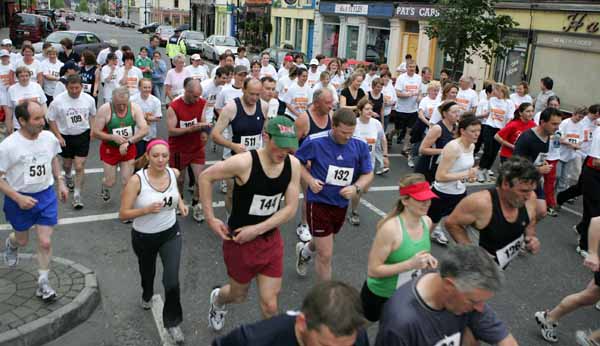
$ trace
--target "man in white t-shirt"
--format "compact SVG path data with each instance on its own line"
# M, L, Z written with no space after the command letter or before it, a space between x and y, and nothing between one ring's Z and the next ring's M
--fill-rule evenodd
M83 186L85 165L89 150L90 140L90 130L96 111L95 101L93 97L82 91L82 82L79 75L71 75L67 78L66 85L67 91L56 96L48 110L47 118L51 130L59 141L62 150L60 154L63 159L63 166L67 187L73 191L73 208L79 210L83 208L81 193ZM71 175L74 163L75 168L75 180Z
M313 88L319 81L320 79L320 73L318 69L319 64L317 60L313 58L310 62L309 67L307 83L309 87Z
M29 69L23 66L16 69L15 74L17 83L14 84L8 88L8 98L7 102L8 106L8 112L5 117L7 131L9 134L13 132L13 129L19 129L20 125L14 113L15 107L26 101L34 101L41 105L45 114L47 110L46 103L47 99L42 87L37 83L31 80L31 75Z
M117 79L120 85L128 88L130 93L130 97L135 97L139 92L138 86L140 81L143 77L143 73L138 67L134 66L135 58L133 52L126 52L123 57L124 63L117 71Z
M248 70L244 65L239 65L234 67L233 74L232 83L224 85L221 91L217 96L214 108L218 114L225 106L228 103L234 99L243 95L242 89L244 81L248 75Z
M107 64L101 68L101 80L103 84L103 98L104 102L111 102L112 98L112 91L119 87L119 81L117 78L117 72L119 69L118 63L118 59L115 53L111 53L106 57Z
M418 117L418 107L417 100L420 93L421 81L421 77L416 74L416 63L409 59L406 64L406 72L398 77L395 86L397 96L395 124L395 130L397 133L397 145L403 140L406 134L410 135L410 130L415 123ZM409 139L404 140L404 152L408 151L409 143Z
M269 105L268 106L267 118L271 119L277 116L280 104L280 102L275 96L276 82L274 78L268 77L263 77L261 80L263 88L261 94L261 101Z
M220 55L219 60L219 65L212 69L211 73L210 78L215 78L217 69L220 67L227 67L227 66L231 67L231 72L234 66L234 58L233 54L229 53L224 53Z
M248 72L250 69L250 62L246 57L246 48L242 46L243 47L238 47L237 52L238 54L236 58L235 56L235 66L245 66Z
M204 113L206 122L213 124L215 117L215 108L216 100L218 95L226 84L228 83L233 70L229 67L220 67L216 69L216 73L214 78L206 80L201 83L202 91L202 98L206 99L205 113Z
M261 63L260 78L267 76L277 79L278 77L277 71L275 69L270 63L270 55L267 53L263 53L261 57Z
M46 302L56 297L56 293L49 283L48 275L51 258L51 237L54 227L58 222L58 211L57 194L64 203L69 195L63 179L57 154L61 152L59 141L48 131L43 131L45 110L36 102L24 101L14 109L21 129L13 133L0 143L0 191L5 195L4 206L5 217L14 231L10 233L5 242L4 260L7 266L14 267L19 263L18 249L27 245L29 238L29 231L34 226L37 233L38 244L37 249L37 258L39 266L36 295ZM57 180L57 193L52 187Z
M146 152L146 146L149 141L157 137L157 124L159 124L162 119L161 102L158 98L152 95L152 80L144 78L140 81L139 86L140 93L131 99L132 102L140 106L148 126L148 134L136 144L137 156L138 158Z
M307 70L303 68L297 68L297 79L292 83L282 101L286 102L286 108L285 115L294 121L299 117L304 114L311 103L312 93L311 87L307 84L308 74Z
M195 79L199 79L202 81L209 79L208 72L208 67L204 63L199 54L193 54L191 57L191 65L185 66L187 67L183 68L189 72L189 76Z
M470 76L462 75L459 81L459 90L457 94L456 101L461 109L461 114L465 112L470 111L475 112L477 109L478 100L478 96L476 91L472 89L473 85L473 80Z

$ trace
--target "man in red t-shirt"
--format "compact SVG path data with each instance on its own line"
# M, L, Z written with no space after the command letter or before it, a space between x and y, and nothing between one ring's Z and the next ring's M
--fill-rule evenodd
M205 122L204 115L205 100L201 98L202 92L202 88L199 80L189 77L184 80L184 94L174 99L170 104L167 112L168 140L170 148L170 167L175 168L183 172L189 166L191 167L196 180L204 168L205 160L205 144L207 140L207 132L209 128L209 123ZM198 222L202 222L204 218L200 204L198 203L199 195L198 185L195 185L192 200L192 217ZM179 191L183 191L184 174L180 174L178 180Z

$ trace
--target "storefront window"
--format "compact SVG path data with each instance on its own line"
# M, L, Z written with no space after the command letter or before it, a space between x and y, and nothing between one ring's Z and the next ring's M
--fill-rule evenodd
M358 46L359 26L347 26L347 33L346 52L345 57L348 59L357 59Z
M326 56L333 57L338 55L339 35L339 30L340 28L339 23L331 22L325 22L323 26L323 39L322 48L321 52Z
M281 41L281 17L276 17L275 20L275 45L276 47L280 47Z
M527 37L512 38L516 41L515 47L509 51L505 58L496 60L495 73L495 80L502 82L514 90L518 84L522 81L526 63L527 41Z
M389 22L386 20L369 20L367 34L366 61L379 64L387 61L389 41L390 32L389 27Z
M302 49L302 44L303 24L303 19L296 19L295 34L294 47L297 51Z
M285 18L285 34L284 39L285 41L289 41L291 38L291 18Z

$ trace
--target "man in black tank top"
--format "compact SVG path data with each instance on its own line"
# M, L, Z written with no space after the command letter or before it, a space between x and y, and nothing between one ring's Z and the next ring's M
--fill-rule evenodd
M241 153L217 164L204 171L199 178L200 199L203 205L207 223L213 232L223 239L223 254L229 278L227 285L213 289L210 295L209 323L212 329L219 330L223 327L226 304L245 301L252 279L256 278L260 299L260 306L264 318L274 317L278 310L277 298L281 288L281 281L283 270L283 242L278 228L294 216L298 205L301 167L299 161L291 154L298 146L293 122L285 117L279 116L271 119L262 136L265 146L259 149ZM227 224L215 217L212 205L212 184L223 179L233 179L235 183L233 190L233 210ZM280 209L281 200L285 197L285 206Z
M313 93L313 102L306 112L297 118L295 122L297 136L301 144L306 137L315 133L330 130L332 122L331 118L334 100L332 93L327 89L319 89ZM306 203L304 199L302 204L301 221L298 225L296 231L298 238L304 242L309 242L312 238L307 221L306 210ZM301 179L301 187L303 192L306 192L307 186L305 182Z
M534 254L539 251L540 243L536 235L536 199L535 190L539 175L534 165L526 159L513 156L500 166L495 188L473 193L463 199L445 221L445 227L456 242L463 244L472 243L467 233L467 226L473 226L479 233L479 245L487 251L494 258L501 268L505 268L519 253L523 247Z
M260 101L260 95L262 91L262 84L259 80L253 79L245 79L243 86L243 96L232 101L226 104L222 110L216 123L211 133L211 137L214 143L231 149L232 154L237 154L262 147L261 133L266 119L266 115L268 111L268 104ZM233 185L233 180L227 179L227 193L225 201L227 211L231 214L231 192ZM224 138L223 131L231 125L231 138Z

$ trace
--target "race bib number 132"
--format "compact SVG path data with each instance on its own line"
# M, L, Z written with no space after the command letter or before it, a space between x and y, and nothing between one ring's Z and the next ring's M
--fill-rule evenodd
M354 168L341 167L330 165L328 171L326 179L326 183L331 185L344 187L348 186L352 183L353 177Z

